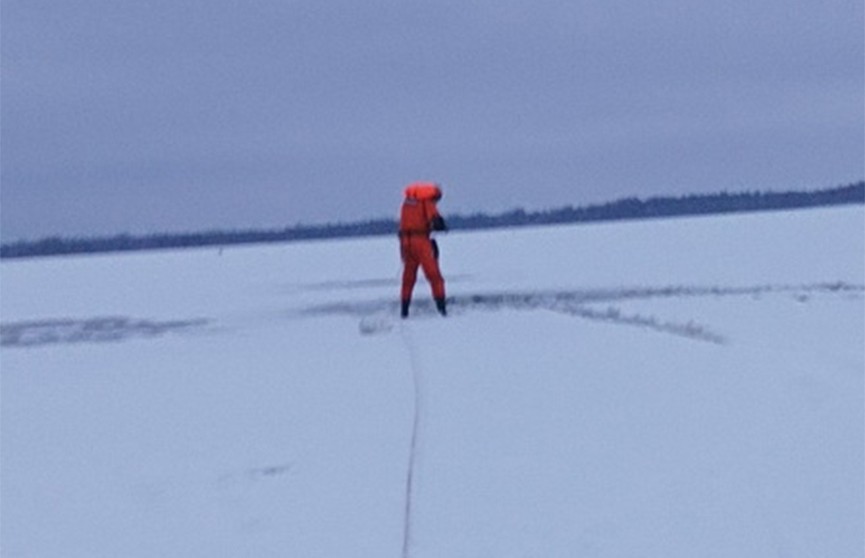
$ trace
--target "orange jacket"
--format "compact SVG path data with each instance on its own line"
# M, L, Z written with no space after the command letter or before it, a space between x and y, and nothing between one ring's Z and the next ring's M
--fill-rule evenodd
M405 190L405 199L402 206L399 231L405 233L428 234L433 228L434 221L442 221L437 209L436 203L441 197L441 190L437 184L429 182L417 182L409 185Z

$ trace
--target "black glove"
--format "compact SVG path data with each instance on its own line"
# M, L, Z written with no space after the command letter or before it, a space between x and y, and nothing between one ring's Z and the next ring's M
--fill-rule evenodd
M432 230L437 231L446 231L447 227L444 220L441 216L438 215L432 218L431 226Z

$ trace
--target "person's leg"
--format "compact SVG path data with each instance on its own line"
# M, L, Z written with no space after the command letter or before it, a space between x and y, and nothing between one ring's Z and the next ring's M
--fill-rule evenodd
M413 256L411 248L409 247L403 250L403 258L404 266L402 278L401 301L401 317L408 317L408 311L414 286L417 278L417 271L419 264L418 260Z
M434 254L431 242L425 238L423 244L419 243L417 254L420 265L431 287L433 297L436 303L437 308L442 315L446 315L445 302L445 282Z

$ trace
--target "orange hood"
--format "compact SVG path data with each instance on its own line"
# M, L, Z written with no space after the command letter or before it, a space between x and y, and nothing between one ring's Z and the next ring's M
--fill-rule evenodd
M420 200L430 200L437 201L443 196L440 187L435 182L415 182L406 187L405 192L405 197L408 198Z

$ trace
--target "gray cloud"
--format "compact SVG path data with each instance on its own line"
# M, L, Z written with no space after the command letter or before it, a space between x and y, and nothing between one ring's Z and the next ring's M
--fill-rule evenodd
M671 194L703 190L822 187L862 179L865 144L862 4L850 0L699 3L669 0L654 3L508 0L492 2L308 1L155 0L129 3L95 0L68 3L4 0L2 27L2 238L258 226L377 217L393 214L404 181L430 177L446 184L445 211L502 210L520 205L533 208L598 201L626 195Z

